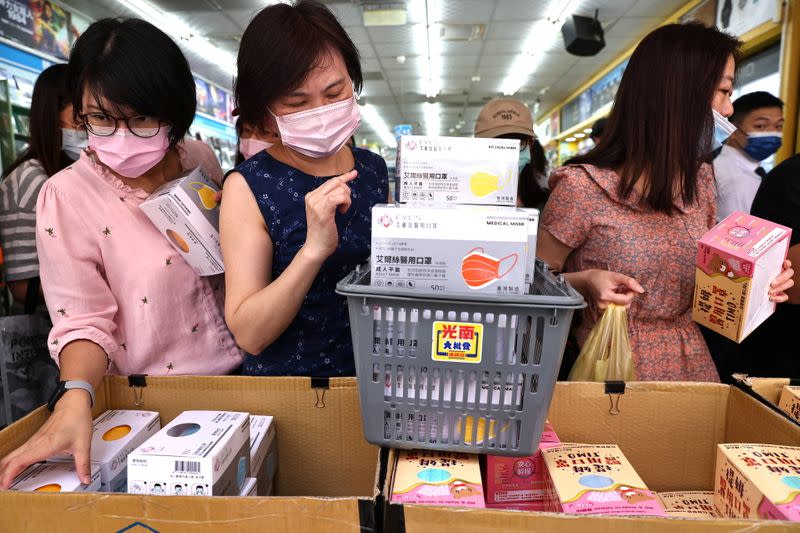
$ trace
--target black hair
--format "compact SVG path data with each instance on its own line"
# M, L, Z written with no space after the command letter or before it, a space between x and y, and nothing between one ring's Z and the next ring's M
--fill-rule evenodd
M301 0L294 5L276 4L262 9L252 20L242 36L237 61L237 75L234 85L235 99L242 118L246 123L262 127L270 105L302 84L314 68L327 59L332 50L341 55L357 95L361 90L363 82L359 51L335 16L326 6L315 0Z
M738 59L740 42L733 36L695 22L683 24L671 24L660 27L644 37L635 49L623 74L607 124L598 144L588 153L569 160L566 164L589 164L604 168L618 170L621 178L617 193L623 199L629 198L643 175L648 176L641 202L644 207L660 213L673 214L676 190L685 206L693 204L697 196L697 175L704 158L712 151L713 127L712 102L723 76L728 59Z
M237 116L235 123L235 128L237 136L236 151L234 162L234 166L238 166L246 160L240 150L240 145L243 129L244 124L241 118L241 116Z
M16 160L4 170L3 177L7 176L24 162L30 160L35 160L39 162L47 175L52 176L73 162L62 149L62 134L59 114L71 104L72 96L69 89L68 78L68 66L64 64L56 64L45 69L38 77L34 86L31 103L29 125L30 135L28 148L20 154Z
M134 18L126 19L105 18L94 22L77 40L70 55L71 84L73 91L73 103L76 116L82 115L82 99L84 90L88 90L99 104L103 97L113 109L102 109L111 116L123 117L122 108L127 107L136 113L156 118L169 125L169 142L172 147L185 136L194 119L196 107L195 85L188 62L175 42L163 31L146 21Z
M603 117L594 122L590 135L590 138L595 139L599 139L603 134L606 125L608 121L607 117Z
M748 114L757 109L768 108L778 108L783 109L784 104L781 99L765 91L756 91L741 96L733 102L734 113L730 118L731 122L736 123L740 123Z

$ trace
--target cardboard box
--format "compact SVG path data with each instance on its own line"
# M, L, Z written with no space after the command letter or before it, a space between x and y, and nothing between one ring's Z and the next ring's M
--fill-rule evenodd
M486 455L485 466L486 504L524 503L535 504L536 510L543 510L544 504L547 500L547 478L540 450L551 448L560 444L559 438L553 429L552 424L546 422L539 446L539 450L535 455L523 457L499 456Z
M96 417L110 409L141 409L158 411L164 424L188 409L212 409L274 415L274 422L282 429L276 434L280 449L278 475L274 481L276 498L200 497L156 497L148 495L71 493L67 494L35 494L0 490L0 531L51 531L56 522L62 531L83 531L90 527L97 531L157 531L174 533L267 531L283 533L319 530L322 525L326 531L361 533L375 530L375 503L379 469L379 449L365 442L359 414L358 386L354 378L331 379L321 408L315 405L322 391L312 389L308 378L279 377L271 378L186 376L182 377L147 377L145 388L131 388L126 377L107 377L97 392ZM25 442L48 418L46 408L38 411L0 432L0 458ZM304 475L287 475L299 471Z
M127 456L146 440L160 429L160 421L158 412L130 410L111 410L104 413L93 421L93 431L91 447L91 460L99 465L101 478L101 492L127 492ZM70 455L58 455L47 460L52 461L71 462L75 459Z
M789 385L783 387L781 396L779 402L779 408L793 420L800 422L800 386L787 386Z
M779 275L787 255L792 229L740 212L734 212L708 232L698 243L696 278L693 307L693 320L737 342L741 342L747 336L774 312L776 304L769 301L768 291L770 283Z
M526 281L530 213L519 209L478 206L421 206L377 205L372 210L371 262L371 282L373 286L406 289L427 294L479 293L503 296L526 294L527 290Z
M250 477L246 478L245 482L241 490L239 495L243 497L249 497L257 495L257 479Z
M710 491L690 491L686 492L662 492L658 494L668 516L679 518L696 518L700 519L715 518L719 516L714 507L714 493Z
M158 189L148 198L140 204L140 208L193 269L201 276L217 275L224 272L224 268L219 239L219 207L214 195L219 192L219 188L205 173L201 168L197 167L181 177L169 182Z
M441 452L421 450L403 450L398 454L391 496L391 501L397 503L484 508L484 496L478 455L450 452Z
M549 503L550 510L572 514L595 514L629 516L667 516L658 496L646 486L617 445L611 444L592 445L582 444L562 444L541 451L547 474Z
M520 141L515 139L497 139L454 137L402 136L398 144L396 172L400 202L475 204L515 206L518 180Z
M624 395L610 397L602 383L581 383L559 382L556 386L548 417L558 431L560 440L597 443L616 442L647 486L656 491L700 490L711 492L714 488L716 445L723 442L759 441L793 445L800 441L800 427L736 387L718 384L637 382L626 383ZM396 504L388 502L396 452L391 451L384 492L388 496L383 522L385 532L426 533L432 531L448 533L484 533L488 531L582 533L597 531L620 533L676 533L686 531L784 533L797 528L793 523L769 520L709 519L701 522L659 517L622 517L570 515L490 509L475 509L468 512L457 508ZM612 400L619 410L617 414L611 413Z
M784 410L780 408L780 401L784 387L789 386L795 387L800 386L800 379L780 378L768 378L752 377L741 374L735 374L733 375L738 387L750 394L779 413L800 426L800 420L794 420Z
M764 518L800 522L800 447L757 444L719 444L718 449L715 483L714 504L720 515L735 518Z
M249 473L250 445L250 417L248 413L216 411L185 411L128 456L128 492L134 494L179 495L206 495L219 496L239 494Z
M10 490L24 492L99 492L101 487L99 464L92 463L91 470L91 483L87 485L81 483L78 478L74 464L63 462L44 462L32 465L16 478L12 485ZM5 507L2 512L7 512Z

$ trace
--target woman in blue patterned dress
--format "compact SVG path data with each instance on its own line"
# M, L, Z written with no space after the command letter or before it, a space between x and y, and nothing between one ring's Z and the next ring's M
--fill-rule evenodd
M333 14L318 2L302 1L294 6L279 4L265 8L252 20L241 39L235 93L242 120L278 131L282 141L237 166L225 182L220 224L222 249L226 267L226 321L240 346L249 354L242 368L245 375L301 375L325 377L355 375L346 299L335 294L335 283L369 257L371 207L387 199L387 168L382 158L368 151L344 145L361 122L355 97L363 84L358 51Z

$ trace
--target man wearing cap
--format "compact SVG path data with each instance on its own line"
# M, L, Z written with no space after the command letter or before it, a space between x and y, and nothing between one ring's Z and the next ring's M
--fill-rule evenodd
M523 102L514 99L503 98L491 100L479 112L474 131L475 137L516 139L520 139L520 156L519 161L520 175L516 201L519 206L541 208L546 200L547 181L546 162L543 149L539 143L533 129L533 121L529 109Z

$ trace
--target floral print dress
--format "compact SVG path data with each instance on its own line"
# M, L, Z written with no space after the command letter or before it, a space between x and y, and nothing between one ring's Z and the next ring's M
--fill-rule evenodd
M697 198L694 204L687 206L677 199L673 215L655 212L640 205L640 196L635 192L627 199L620 198L617 192L621 178L616 172L590 165L570 165L555 170L550 179L551 195L542 214L542 226L558 240L573 250L564 269L572 272L595 269L619 272L635 278L647 292L635 298L628 312L630 341L638 379L648 381L720 381L715 366L699 329L691 316L695 271L696 243L715 223L716 201L711 166L703 165L697 174ZM576 332L581 346L599 317L598 311L590 306L583 314L583 320Z

